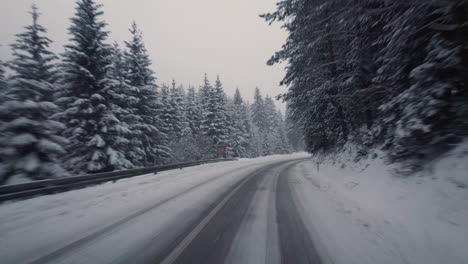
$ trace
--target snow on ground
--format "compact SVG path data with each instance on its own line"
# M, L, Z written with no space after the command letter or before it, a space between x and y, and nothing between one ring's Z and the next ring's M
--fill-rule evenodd
M288 171L289 184L315 245L326 263L343 264L438 264L443 263L458 264L468 264L468 143L467 141L417 175L406 177L395 176L380 157L354 162L352 158L345 155L340 157L343 162L335 163L328 161L317 164L315 159L298 163ZM115 263L122 260L140 260L145 258L144 252L152 252L146 247L162 248L178 232L225 192L247 175L262 166L282 160L289 160L307 156L307 154L295 154L204 165L126 179L78 190L21 201L0 204L0 258L2 263L27 263L99 230L132 214L145 213L105 235L105 239L99 239L76 249L57 263ZM234 260L254 256L260 260L272 257L255 253L254 249L279 240L271 229L274 225L265 224L275 218L274 199L275 184L279 175L273 174L260 184L259 191L254 197L249 209L250 215L256 215L255 220L242 223L230 254ZM163 201L168 201L155 209L151 207Z
M145 212L143 216L131 220L140 222L134 225L124 225L114 232L107 234L112 239L102 239L75 251L77 253L62 261L70 263L82 263L86 262L113 263L118 259L135 258L135 253L149 244L167 243L176 232L199 214L226 191L245 176L266 164L306 156L306 154L279 155L262 158L210 164L152 174L120 180L115 183L110 182L92 187L20 201L14 201L0 205L0 257L2 263L26 263L91 234L130 215ZM154 210L153 205L172 199ZM118 241L119 248L115 248L116 244L111 241ZM146 228L135 230L134 226Z
M438 264L442 263L461 264L468 264L468 142L465 142L417 175L409 177L400 177L392 174L390 170L379 157L355 163L344 155L340 158L346 162L335 163L328 161L322 162L318 167L317 160L304 162L293 168L295 177L291 181L297 202L302 208L303 216L306 220L313 239L327 263L366 264L384 263L393 264L403 263L428 264Z

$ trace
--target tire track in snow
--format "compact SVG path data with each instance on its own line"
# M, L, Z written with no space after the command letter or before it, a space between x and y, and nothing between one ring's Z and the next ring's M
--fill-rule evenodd
M280 175L278 181L276 193L276 205L278 228L280 243L281 255L282 263L307 264L318 264L322 263L316 248L311 239L308 231L303 221L298 208L294 201L290 185L291 183L287 173L286 172L296 163L284 169Z

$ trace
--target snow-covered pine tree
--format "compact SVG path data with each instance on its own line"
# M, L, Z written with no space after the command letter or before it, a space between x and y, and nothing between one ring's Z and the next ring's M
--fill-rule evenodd
M251 116L253 127L252 131L253 135L252 139L254 154L256 156L260 156L267 155L268 151L268 144L266 140L267 128L267 122L266 118L264 100L258 87L256 87L254 96L254 100L251 106Z
M212 147L213 147L219 144L227 144L227 136L229 128L228 129L226 106L226 96L223 89L223 86L218 76L214 87L211 86L205 75L204 85L200 89L201 102L205 104L202 106L203 114L203 118L201 124L201 129L203 134L212 139Z
M197 92L194 86L190 87L189 87L186 98L186 108L187 118L189 123L190 133L194 136L200 134L201 130L200 125L201 125L202 115L202 109L200 105L199 97L197 96Z
M219 75L218 75L213 88L213 98L216 98L215 119L215 125L216 131L214 140L215 144L223 143L227 143L227 132L230 128L229 129L230 124L227 121L227 113L226 111L227 97L224 91L223 85L220 79Z
M287 105L286 109L285 118L285 128L288 142L289 142L291 147L293 151L303 151L305 148L303 138L304 135L302 130L303 130L302 126L300 124L296 124L289 115L289 110L288 112L289 107Z
M0 105L4 104L2 103L8 100L7 92L8 86L8 84L5 75L5 66L3 62L3 61L0 60ZM1 126L3 122L7 120L7 116L0 116L0 126ZM2 161L0 156L0 158L0 164Z
M108 72L111 62L111 46L105 43L108 33L104 28L108 25L99 18L104 14L101 10L102 6L93 0L79 0L75 9L75 15L71 19L71 24L69 28L70 44L66 45L61 67L60 92L57 102L65 109L56 117L67 125L63 135L71 141L67 146L68 153L64 158L66 167L74 173L92 173L112 171L128 163L119 149L119 145L122 138L119 131L123 128L113 111L116 107L109 94L112 86L107 83L114 81L109 79Z
M447 148L447 144L455 144L468 134L466 125L468 120L468 97L464 96L466 85L463 80L467 77L468 60L466 56L466 43L468 42L467 27L460 26L468 19L468 12L464 18L457 15L458 9L468 11L468 4L456 1L450 4L439 5L434 3L425 3L422 8L427 11L426 18L439 18L438 22L433 24L423 37L430 38L425 50L426 58L409 73L410 86L383 107L386 111L391 110L394 114L384 121L391 123L396 122L396 128L392 144L390 155L393 160L404 161L430 158L441 150ZM412 167L421 165L413 161Z
M280 121L278 118L276 107L272 98L267 95L264 100L264 108L266 119L265 121L266 125L265 136L266 134L266 146L264 146L264 150L267 150L265 154L268 155L274 154L278 154L277 149L279 144L281 144L280 140L279 129Z
M277 129L276 140L275 138L276 143L273 151L277 154L286 154L291 153L291 147L287 136L285 120L281 111L279 109L277 113L277 117L278 122L277 123L278 127Z
M159 117L163 125L159 128L167 135L168 139L173 139L175 136L175 130L173 126L173 120L174 118L172 114L173 113L171 103L171 98L170 87L167 85L163 83L160 90L160 94L159 95L162 108L161 108Z
M123 52L116 42L111 49L111 62L108 67L107 76L107 80L105 83L105 89L109 97L113 104L111 105L113 113L120 122L113 127L115 130L111 132L119 135L113 145L116 150L113 159L115 159L114 165L117 170L139 167L142 164L139 164L140 157L144 156L145 154L140 145L138 131L133 131L131 128L142 121L141 117L135 113L137 105L139 101L135 96L137 89L129 84L128 73L126 70L126 64Z
M251 103L247 101L245 103L245 110L246 108L245 115L246 115L244 119L245 120L248 133L248 137L249 141L248 140L249 152L249 157L258 157L259 155L258 151L257 137L256 139L257 131L256 127L254 124L252 120L252 118Z
M216 100L214 96L214 89L211 85L206 75L205 74L204 84L200 88L199 93L200 91L200 99L202 107L203 114L201 125L201 129L203 134L209 137L213 140L214 135L215 131L214 124L216 104Z
M347 72L350 68L346 63L347 44L351 41L346 38L355 34L345 34L351 29L342 27L340 23L354 17L344 16L348 9L355 10L356 3L350 4L343 0L293 1L288 0L278 3L278 11L264 16L270 22L277 20L284 21L286 29L290 31L289 37L281 52L277 52L268 63L272 64L286 59L289 64L288 71L281 84L289 85L289 91L283 98L287 100L290 108L290 116L294 118L296 122L304 124L306 139L310 150L317 151L332 149L345 143L349 136L352 123L349 113L345 107L353 105L349 100L349 87L345 83L353 80Z
M54 85L49 82L52 74L53 62L57 57L47 49L52 41L44 36L47 30L38 23L39 15L37 7L33 5L31 14L33 20L31 25L25 27L25 32L16 35L16 42L12 45L14 58L9 65L14 71L9 89L3 96L7 99L0 105L0 115L4 121L0 123L0 186L12 178L27 178L36 180L63 177L69 175L58 162L58 158L65 153L63 146L68 142L59 134L64 127L62 123L52 120L51 116L60 109L51 101L55 90Z
M168 107L170 112L171 119L168 120L171 124L173 135L171 140L177 140L185 136L189 133L188 126L188 122L186 116L186 108L184 99L183 94L183 87L177 87L174 79L170 91L170 99Z
M393 4L389 3L380 7L389 10L380 15L380 19L385 25L380 32L376 41L381 49L375 55L375 62L378 68L373 75L372 85L376 91L373 93L382 95L381 99L372 97L373 102L377 102L380 105L378 114L377 125L370 130L378 142L384 142L386 149L391 149L394 141L394 133L397 128L396 123L400 117L399 110L395 100L402 92L411 86L411 82L409 77L412 69L423 61L425 56L425 52L423 47L427 47L427 42L430 37L427 33L426 24L431 22L425 18L428 12L427 5L425 4L415 6L412 2L409 7L406 3L399 1ZM400 28L405 28L404 32Z
M239 89L236 89L236 91L234 97L234 103L240 110L240 119L242 120L243 124L243 130L244 136L248 142L247 143L246 148L248 149L250 148L250 144L251 124L251 116L248 108L249 104L248 102L244 102Z
M165 123L160 118L164 105L158 97L157 88L155 81L154 73L151 69L152 64L142 39L142 34L134 21L130 29L132 37L130 41L125 42L127 49L125 53L125 59L127 66L129 84L137 90L135 96L139 101L136 107L135 112L142 120L130 128L138 133L140 145L145 153L140 162L142 166L152 166L163 163L166 159L170 158L170 150L168 147L168 138L163 128Z
M261 96L260 88L256 87L254 96L254 100L251 107L252 115L252 120L255 125L262 131L265 131L267 128L267 117L265 111L265 104L262 94Z
M197 92L194 87L190 87L187 94L184 99L184 103L180 104L184 113L183 118L185 118L186 127L183 131L181 137L172 141L170 146L173 151L173 162L184 162L212 158L213 154L212 139L204 135L201 130L202 114L202 108L200 104L200 96ZM169 98L170 89L166 86L163 90L163 94L168 94L162 98ZM169 121L173 116L166 112ZM182 91L180 86L177 90ZM185 93L179 92L182 96ZM170 106L165 108L169 110Z
M230 126L228 142L229 146L234 157L250 157L249 152L250 130L248 117L244 103L242 97L238 88L237 87L233 100L228 102L228 122Z
M7 87L7 83L5 75L5 70L3 61L0 60L0 95L4 95L6 93ZM0 100L2 100L1 98ZM2 97L3 99L3 96Z
M203 84L199 89L199 101L202 108L203 109L208 105L211 94L213 89L209 81L207 74L205 74Z
M239 88L236 88L234 96L233 101L234 104L239 106L244 104L244 101L240 92Z
M188 114L187 93L183 85L182 84L177 87L178 93L180 96L180 101L179 103L181 114L182 137L189 137L193 136L192 131L190 127L190 122Z

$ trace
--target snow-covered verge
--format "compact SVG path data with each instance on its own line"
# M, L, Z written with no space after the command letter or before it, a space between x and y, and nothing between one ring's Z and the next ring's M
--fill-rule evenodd
M424 171L409 177L403 177L393 174L392 169L383 162L381 154L357 163L350 157L344 154L340 158L342 162L322 161L319 166L315 160L302 163L294 168L296 171L291 182L298 203L302 208L303 216L307 223L315 243L324 257L326 263L369 264L382 263L395 264L399 263L432 264L448 263L455 264L468 263L468 142L465 142L427 167Z

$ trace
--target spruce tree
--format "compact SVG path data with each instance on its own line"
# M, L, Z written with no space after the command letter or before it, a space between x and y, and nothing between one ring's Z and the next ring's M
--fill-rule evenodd
M246 157L253 157L253 134L251 115L250 110L250 106L248 102L243 102L242 100L242 103L240 107L241 111L240 117L242 121L243 125L242 124L243 132L243 136L245 140Z
M160 115L159 117L162 122L163 126L159 128L167 135L168 139L173 139L175 136L175 130L173 126L173 118L174 120L171 104L171 90L169 86L165 84L162 84L160 92L160 100L162 108L161 107Z
M286 107L285 120L284 120L287 139L292 149L292 150L298 152L298 151L302 151L306 148L305 147L303 139L304 135L302 126L300 124L296 124L290 116L289 113L289 108L288 106Z
M162 130L164 123L160 118L164 105L158 97L157 86L155 82L154 72L150 69L152 64L142 39L142 34L134 21L130 29L132 37L130 41L125 42L127 49L125 53L125 59L127 66L128 76L130 85L136 89L135 97L139 100L136 106L135 112L142 120L130 128L139 134L139 144L145 155L141 157L140 164L144 166L153 166L162 163L170 157L170 150L168 147L168 140L166 132Z
M264 114L266 118L265 121L265 130L263 135L264 139L263 142L264 146L263 147L265 155L277 154L277 147L279 143L279 122L277 113L275 105L273 100L270 96L266 96L264 100Z
M104 30L107 24L99 18L104 14L101 10L102 6L93 0L79 0L69 28L70 44L66 45L61 68L62 76L60 80L61 87L58 102L64 109L57 117L65 123L67 127L63 134L71 141L67 146L68 155L64 156L66 168L75 173L92 173L112 171L123 166L127 163L119 147L122 137L120 133L121 123L114 113L115 106L110 95L113 87L107 83L114 81L109 78L108 73L111 62L111 46L106 43L108 32Z
M248 117L247 110L245 106L241 95L239 89L236 90L233 100L229 102L228 107L228 123L230 124L229 128L229 139L228 137L229 146L234 157L249 157L250 155L249 151L250 143L249 145L250 137L250 130Z
M186 110L188 122L189 123L190 133L194 136L195 136L201 133L200 129L202 117L202 108L200 104L199 97L197 96L197 92L193 86L189 88L187 93L186 102L186 106L187 104Z
M203 119L202 126L203 133L207 136L211 138L213 142L213 146L220 144L226 144L227 135L228 129L227 125L226 102L226 98L223 87L218 75L214 88L210 86L205 78L205 85L201 88L211 88L209 92L209 96L206 101L205 106Z
M215 100L213 97L213 88L210 83L208 79L206 73L205 75L204 82L202 86L201 86L199 90L199 94L202 111L202 115L201 130L203 134L211 138L212 138L214 129L213 127L214 123Z
M288 140L287 133L286 124L283 115L279 110L277 113L277 117L278 123L277 132L274 145L274 152L277 154L287 154L291 152L291 148L290 144Z
M266 118L264 101L262 96L258 87L255 89L254 100L251 106L251 117L253 126L252 133L252 137L253 151L255 156L262 156L268 154L268 144L266 138L267 126L267 122Z
M116 42L111 49L111 61L107 73L108 80L104 83L109 97L112 102L112 111L117 119L120 121L115 127L116 129L115 133L121 136L114 143L115 148L120 151L115 153L117 162L114 169L120 169L133 168L141 166L139 163L140 157L145 155L138 141L139 136L138 131L133 131L132 127L142 121L141 117L136 114L136 106L139 101L135 96L136 92L136 88L131 86L129 81L123 52Z
M217 77L213 91L213 95L212 96L215 100L215 111L214 109L215 117L214 119L215 123L214 127L216 131L215 130L214 136L215 134L214 140L215 144L223 143L227 143L227 135L230 125L227 121L227 113L226 109L227 99L223 86L222 81L221 83L220 79L218 75Z
M189 133L188 126L188 121L186 117L186 110L185 101L183 96L184 90L183 92L183 87L177 87L174 79L172 85L170 92L170 99L169 108L171 113L172 119L170 120L173 131L173 138L177 139L181 138Z
M268 125L267 122L267 117L265 111L265 105L264 100L258 87L256 87L254 97L254 101L253 101L251 109L252 113L252 120L255 125L262 131L266 130Z
M209 81L207 74L205 74L203 84L204 85L200 86L199 93L199 100L200 104L202 107L203 108L207 107L212 91L212 87Z
M33 20L31 25L25 27L25 32L17 35L16 43L12 44L14 60L9 64L14 71L10 88L6 91L5 82L0 83L2 92L2 96L5 100L0 107L0 115L2 119L0 126L0 184L3 184L11 178L27 178L36 180L63 177L68 174L58 162L58 158L65 153L63 146L68 142L58 134L65 127L62 123L52 120L51 116L60 109L51 101L55 91L55 86L50 82L56 56L48 50L51 40L44 36L47 30L38 23L39 16L38 9L33 5L31 14Z
M6 93L7 89L7 81L6 81L4 65L3 61L0 60L0 95L4 95ZM0 100L2 100L1 98ZM3 99L3 96L2 97Z

